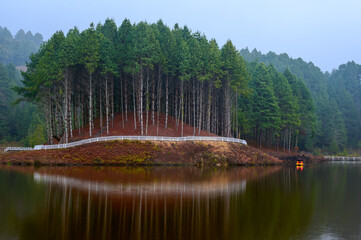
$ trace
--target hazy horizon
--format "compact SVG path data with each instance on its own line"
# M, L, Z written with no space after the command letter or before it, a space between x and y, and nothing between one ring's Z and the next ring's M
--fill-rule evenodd
M361 62L361 46L358 41L361 37L361 15L357 13L361 7L361 3L355 0L345 1L306 0L301 2L294 0L281 0L271 1L267 0L243 1L228 0L220 2L212 0L208 1L201 0L194 2L188 0L180 2L159 0L152 2L148 2L144 0L124 3L112 0L107 0L100 2L92 0L86 2L65 0L61 2L50 2L43 0L26 1L20 0L3 3L0 12L0 26L8 28L14 36L19 29L42 34L45 41L58 30L66 32L75 26L82 30L88 28L91 22L97 23L102 22L107 18L113 18L118 27L126 17L133 23L144 21L152 23L160 19L171 28L177 23L181 26L187 25L193 32L199 31L205 34L208 39L215 38L221 47L229 38L239 50L247 47L251 51L255 48L263 53L274 52L278 54L286 53L294 59L301 58L307 62L312 62L323 71L330 71L349 61Z

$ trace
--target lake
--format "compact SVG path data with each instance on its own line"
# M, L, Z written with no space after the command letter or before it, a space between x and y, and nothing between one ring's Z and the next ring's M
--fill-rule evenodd
M166 167L42 167L38 168L28 167L4 166L0 167L0 239L195 239L361 239L361 164L352 163L330 163L307 165L301 170L294 167L244 167L226 168Z

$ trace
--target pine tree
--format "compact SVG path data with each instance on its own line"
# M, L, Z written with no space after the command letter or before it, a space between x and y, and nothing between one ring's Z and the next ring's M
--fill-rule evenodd
M250 83L250 87L254 90L251 98L252 110L251 114L251 118L253 125L253 130L257 137L257 142L260 148L262 147L262 143L263 139L267 136L267 131L271 130L275 132L279 130L281 125L280 112L274 92L271 78L264 64L259 64L256 68L256 70Z
M88 29L81 33L80 38L80 53L82 57L81 61L84 65L87 71L89 77L86 86L88 92L89 116L89 136L92 136L93 120L93 96L94 80L93 76L98 66L99 62L100 48L99 34L95 31L93 22Z

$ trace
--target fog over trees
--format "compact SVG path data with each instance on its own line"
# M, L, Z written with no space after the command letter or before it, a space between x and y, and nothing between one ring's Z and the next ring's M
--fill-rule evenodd
M36 52L39 48L42 42L43 42L43 38L41 34L37 33L34 35L29 31L25 33L22 29L18 31L14 37L9 30L5 26L4 28L0 26L0 63L6 65L11 63L17 66L24 66L29 59L30 54Z

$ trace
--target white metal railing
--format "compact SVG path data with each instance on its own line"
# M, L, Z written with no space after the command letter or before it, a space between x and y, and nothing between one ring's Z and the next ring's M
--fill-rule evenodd
M339 161L361 161L361 157L351 157L335 156L324 156L324 158L328 160Z
M33 148L29 147L6 147L4 150L4 152L11 151L29 151L34 150Z
M70 143L65 144L47 145L35 145L34 149L30 148L25 149L28 150L42 150L57 149L73 147L85 144L96 142L110 141L119 140L129 140L152 141L174 141L178 142L185 141L211 141L232 142L239 143L247 145L247 143L245 140L241 139L222 137L189 136L187 137L173 137L151 136L109 136L107 137L100 137L82 140ZM12 149L12 151L24 151L18 147L17 149ZM8 148L5 148L4 152L9 151Z

